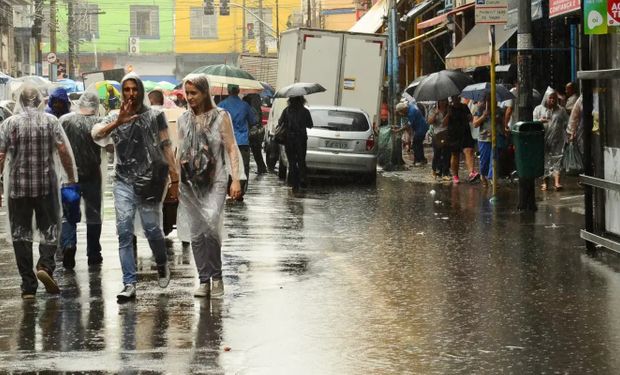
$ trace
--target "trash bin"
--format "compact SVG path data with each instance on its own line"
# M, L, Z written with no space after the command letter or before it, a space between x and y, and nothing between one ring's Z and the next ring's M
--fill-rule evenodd
M519 122L513 126L512 132L513 143L515 146L515 158L517 171L519 178L536 178L544 175L544 126L542 122L534 121L532 122Z

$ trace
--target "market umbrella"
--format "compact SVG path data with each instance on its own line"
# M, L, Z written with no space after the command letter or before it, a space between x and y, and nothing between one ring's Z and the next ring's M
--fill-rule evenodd
M263 86L249 73L239 68L225 64L219 64L217 65L204 66L193 71L192 74L206 74L211 87L219 87L223 89L230 85L237 85L242 90L257 90L254 92L259 92L263 90Z
M327 91L324 87L317 83L307 83L300 82L290 85L286 86L277 90L273 98L285 98L290 97L303 96L307 95Z
M157 83L157 87L158 87L164 90L170 91L175 89L176 85L172 83L165 81L161 81Z
M149 80L145 80L143 81L142 81L144 88L146 92L149 92L158 87L158 82L153 81Z
M464 98L470 99L474 101L483 101L488 93L490 96L491 88L491 83L487 82L483 82L466 86L461 93L460 96ZM515 99L515 96L505 87L501 85L496 85L496 101L501 102L512 99Z
M438 101L455 95L459 95L465 87L473 83L473 80L466 74L459 71L449 70L443 70L441 71L430 74L418 84L413 93L414 98L418 101Z

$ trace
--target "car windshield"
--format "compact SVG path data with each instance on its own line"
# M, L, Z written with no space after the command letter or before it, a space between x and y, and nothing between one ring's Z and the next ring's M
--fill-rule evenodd
M365 131L369 130L369 124L364 113L340 110L312 109L311 111L311 115L314 127L338 131Z

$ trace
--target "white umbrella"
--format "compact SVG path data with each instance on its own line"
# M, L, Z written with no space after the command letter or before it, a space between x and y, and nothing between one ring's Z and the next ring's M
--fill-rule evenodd
M306 83L300 82L290 85L286 86L277 90L274 96L276 98L285 98L290 97L303 96L307 95L327 91L324 87L317 83Z

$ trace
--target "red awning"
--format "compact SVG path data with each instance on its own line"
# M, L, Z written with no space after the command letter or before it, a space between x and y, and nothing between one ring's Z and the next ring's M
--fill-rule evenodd
M470 3L451 10L447 12L433 18L424 21L417 24L417 29L424 29L430 27L435 26L445 21L449 15L451 15L468 10L475 7L475 3Z

